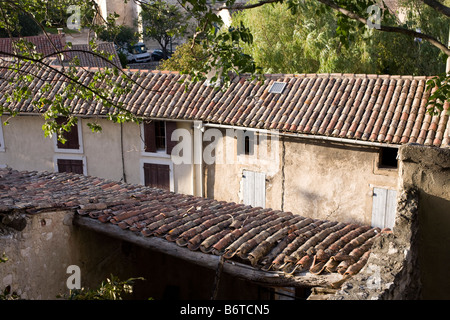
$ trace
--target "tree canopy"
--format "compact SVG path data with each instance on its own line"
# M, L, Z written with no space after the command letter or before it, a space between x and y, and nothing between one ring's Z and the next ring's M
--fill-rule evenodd
M251 29L254 39L253 43L244 45L244 51L252 56L265 73L331 73L335 72L352 73L383 74L434 75L445 72L445 55L437 48L427 42L401 34L378 32L374 29L364 28L358 28L348 35L349 39L343 42L336 30L337 26L337 12L330 10L320 10L320 4L316 2L305 2L297 8L297 14L285 14L288 10L288 5L284 3L278 3L268 6L263 6L235 13L233 17L233 23L237 24L242 22ZM443 17L434 15L433 9L424 8L418 20L416 15L406 16L404 22L420 29L429 29L444 39L447 26ZM393 20L397 19L393 14L387 13L385 19Z

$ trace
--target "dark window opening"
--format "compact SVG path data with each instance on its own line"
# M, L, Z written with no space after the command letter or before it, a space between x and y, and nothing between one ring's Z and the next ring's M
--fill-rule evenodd
M244 154L245 155L253 155L254 153L254 132L248 131L241 136L238 135L237 144L237 151L238 155ZM242 142L242 138L243 136L243 140Z
M398 149L396 148L383 147L385 148L381 148L380 152L379 163L379 167L382 168L397 168L398 166L398 161L397 159Z
M62 173L63 172L70 172L79 174L83 174L83 162L82 160L62 159L57 159L58 172Z
M63 136L66 140L65 144L58 140L57 143L57 147L60 149L78 149L80 148L78 132L78 124L72 126L69 131L64 131ZM59 117L55 120L59 125L63 125L67 122L67 118L65 117Z
M144 122L144 151L153 153L158 152L165 152L170 155L176 142L170 140L173 132L176 128L176 122L154 121Z
M244 141L244 146L245 150L244 151L246 155L252 155L253 153L253 139L250 138L250 136L245 136Z
M162 121L155 121L155 140L156 150L160 151L161 150L165 150L166 148L166 142L165 123Z
M156 188L162 189L170 191L170 169L169 165L165 165L148 163L144 163L144 184L151 187Z

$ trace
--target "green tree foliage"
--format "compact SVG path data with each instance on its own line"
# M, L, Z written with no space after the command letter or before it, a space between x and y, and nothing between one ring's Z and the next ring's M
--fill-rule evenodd
M116 19L120 16L116 13L111 13L106 19L103 24L95 26L95 31L97 32L99 39L104 41L113 42L119 46L123 46L126 44L133 44L139 40L139 35L132 27L125 25L116 25Z
M128 296L133 293L133 286L136 280L145 280L142 278L130 278L124 281L119 279L117 276L111 275L111 277L107 279L100 284L98 288L94 289L87 289L83 288L78 290L71 290L69 296L65 299L72 300L122 300Z
M0 29L0 37L3 38L11 36L13 37L28 36L33 36L38 35L41 31L41 30L38 24L31 18L28 15L22 14L18 16L18 23L15 29L8 30L4 29Z
M315 2L303 2L296 7L295 14L286 14L290 6L286 3L281 3L240 11L233 16L234 24L243 23L250 28L254 38L253 44L244 44L244 51L254 57L255 61L267 73L300 73L333 72L391 74L434 75L445 71L445 64L442 59L444 55L435 47L429 43L402 34L378 32L364 26L359 29L350 30L346 33L347 39L343 41L337 29L338 12L327 10L322 4ZM445 20L440 16L436 16L431 8L422 8L420 19L410 13L405 23L412 28L419 28L444 37L443 31ZM395 16L386 13L383 20L395 23Z
M142 4L142 10L140 14L142 21L144 39L151 39L156 41L161 46L165 60L168 56L170 47L169 46L174 39L182 37L186 35L188 31L190 17L181 10L178 6L170 4L164 1L158 0Z
M208 56L205 54L200 45L189 43L191 42L187 42L183 44L178 46L171 57L169 59L165 60L159 65L159 69L162 70L178 71L183 72L186 70L200 70L208 59Z

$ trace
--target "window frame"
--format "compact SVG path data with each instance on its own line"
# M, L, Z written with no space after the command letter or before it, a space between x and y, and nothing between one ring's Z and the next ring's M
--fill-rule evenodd
M55 154L53 158L54 172L58 173L59 172L58 163L58 159L65 160L81 160L83 164L83 175L87 176L87 167L86 156L82 155L65 155L57 154L56 156Z
M82 131L81 120L79 117L76 125L78 133L78 139L79 147L78 149L60 148L58 147L58 143L57 136L53 135L54 148L54 152L61 153L65 153L80 154L84 153L83 141L82 136Z

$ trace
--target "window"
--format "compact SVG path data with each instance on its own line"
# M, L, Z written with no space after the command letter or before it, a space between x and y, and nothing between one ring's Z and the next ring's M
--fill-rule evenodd
M251 131L237 131L237 154L240 155L253 155L254 153L255 139L255 132Z
M82 153L81 134L81 127L78 123L71 127L69 131L63 133L63 137L67 140L64 144L55 138L56 142L56 151L59 152L78 153ZM58 117L56 121L59 125L64 124L68 121L66 117Z
M172 141L171 138L172 133L176 128L176 123L163 121L151 120L152 121L145 122L142 127L143 129L143 151L146 153L160 153L171 154L173 148L177 141Z
M379 168L387 168L387 169L391 168L393 169L398 167L398 163L397 158L398 149L396 148L383 147L380 151L379 158Z
M269 89L269 93L276 93L281 94L283 91L287 83L281 82L274 82Z
M57 159L57 172L70 172L80 174L85 174L83 160L75 159Z
M244 170L242 176L242 190L243 204L250 205L254 207L260 207L265 208L265 175L266 174L247 170Z
M150 163L143 163L144 177L144 185L152 187L166 190L170 191L170 167L169 165Z
M395 221L396 209L396 205L397 201L396 198L397 194L396 190L374 187L373 192L372 218L372 226L382 228L393 228Z

